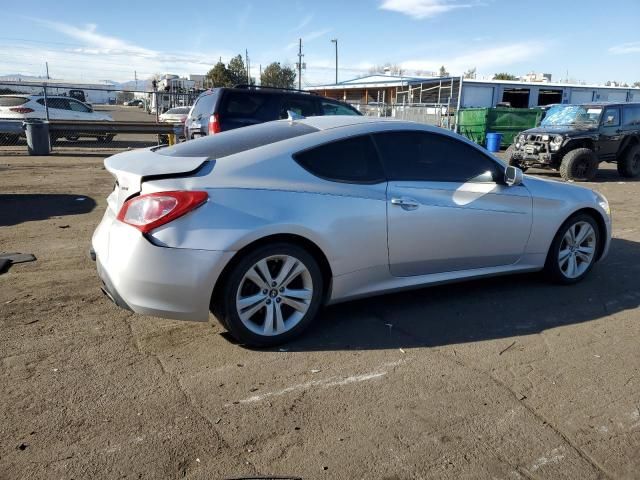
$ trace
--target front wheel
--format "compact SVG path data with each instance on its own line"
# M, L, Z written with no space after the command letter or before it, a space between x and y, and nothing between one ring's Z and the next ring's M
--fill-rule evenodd
M595 176L598 169L598 159L595 153L591 150L587 148L578 148L565 154L561 162L559 171L562 178L567 181L571 180L576 181L591 181Z
M567 220L559 229L550 247L545 266L546 273L557 283L570 284L581 281L589 272L594 265L601 240L597 223L592 216L585 214L578 214Z
M221 304L211 306L214 314L236 339L246 345L257 347L265 347L277 345L290 340L299 335L310 325L316 315L322 301L323 279L320 269L315 259L307 251L296 245L285 242L261 247L249 253L234 266L225 281L220 298L212 300Z

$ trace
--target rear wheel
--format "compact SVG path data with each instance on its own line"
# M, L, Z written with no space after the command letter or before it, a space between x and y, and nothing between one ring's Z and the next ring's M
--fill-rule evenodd
M635 145L629 148L622 158L618 160L617 167L618 172L622 177L632 178L640 175L640 145Z
M505 153L506 159L507 164L518 168L524 172L529 168L527 167L522 165L519 160L513 158L513 155L515 151L515 147L512 143L507 149Z
M220 303L212 306L213 313L237 340L249 346L264 347L277 345L290 340L299 335L310 325L316 315L321 303L323 287L323 278L319 267L313 256L297 245L286 243L280 243L261 247L249 253L234 266L225 281L220 298L213 300Z
M560 165L560 175L564 180L583 181L591 181L595 176L598 169L598 160L596 154L591 150L587 148L580 148L572 150L565 154Z
M556 235L549 250L545 266L545 271L554 281L564 284L572 284L580 281L588 274L596 260L596 255L601 241L598 226L593 217L587 214L579 214L570 218L561 226Z

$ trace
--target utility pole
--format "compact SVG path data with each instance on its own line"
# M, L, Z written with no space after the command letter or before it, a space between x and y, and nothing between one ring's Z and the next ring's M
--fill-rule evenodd
M251 85L250 74L249 59L248 55L248 51L249 50L245 49L245 62L247 73L247 85Z
M302 40L303 39L299 38L299 44L298 61L297 65L298 69L298 89L301 90L301 80L303 64L302 61L302 57L304 56L302 53Z
M262 71L261 64L259 64L259 78L260 86L262 79L261 81Z
M48 66L48 62L45 62L46 70L46 75L47 79L50 79Z
M335 38L330 40L332 41L331 42L335 44L335 83L337 86L338 82L338 40L339 39Z
M135 87L136 92L138 88L137 81L137 72L138 71L134 70Z

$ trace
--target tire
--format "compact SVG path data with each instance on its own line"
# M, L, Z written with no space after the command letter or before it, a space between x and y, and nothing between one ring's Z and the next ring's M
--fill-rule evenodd
M545 272L553 282L563 284L571 284L579 282L588 274L595 263L601 240L599 228L594 218L587 214L578 214L569 218L559 229L550 247L545 264ZM573 237L579 241L571 245Z
M620 176L628 178L633 178L640 175L640 145L634 145L628 149L622 158L618 160L617 169Z
M517 160L513 159L513 154L515 150L515 146L512 144L507 148L505 153L506 161L508 165L516 167L520 169L523 173L527 171L528 167L522 166L520 162Z
M596 154L591 150L587 148L580 148L572 150L565 154L561 162L559 170L562 178L567 181L571 180L576 181L591 181L595 176L598 169L598 160Z
M286 243L276 243L257 248L239 260L224 279L220 295L212 301L212 312L235 339L241 343L253 347L268 347L278 345L297 337L311 324L317 313L322 301L324 283L322 274L317 262L306 250L294 244Z

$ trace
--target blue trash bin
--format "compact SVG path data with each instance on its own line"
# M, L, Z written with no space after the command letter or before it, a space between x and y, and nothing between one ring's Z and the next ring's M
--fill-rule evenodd
M486 147L489 152L499 152L501 143L502 135L501 133L487 133L486 138Z

